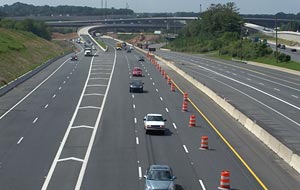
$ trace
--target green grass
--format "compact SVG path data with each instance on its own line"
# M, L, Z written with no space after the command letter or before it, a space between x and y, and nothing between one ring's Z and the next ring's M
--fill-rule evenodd
M98 40L97 38L97 41L102 48L106 49L108 47L102 40Z
M300 63L298 62L293 61L287 62L280 62L276 63L276 58L272 56L268 56L270 57L263 57L252 60L248 60L246 61L250 61L262 63L275 66L286 68L294 70L300 71ZM225 60L232 60L232 56L222 55L215 54L210 56ZM238 58L234 58L238 60L240 59Z
M118 39L122 40L123 41L127 41L132 39L138 36L139 36L139 34L133 33L131 34L118 34Z
M4 85L27 72L39 66L45 62L50 59L58 56L65 52L70 50L70 44L63 47L57 44L48 41L38 37L31 33L27 32L19 31L15 30L11 30L0 28L0 86Z

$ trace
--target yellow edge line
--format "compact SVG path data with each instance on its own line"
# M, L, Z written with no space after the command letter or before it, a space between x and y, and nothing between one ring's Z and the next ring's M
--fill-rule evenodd
M254 172L250 167L239 154L226 139L221 133L210 121L202 112L193 102L189 97L188 99L189 101L192 105L206 121L213 129L219 136L224 142L231 150L236 156L243 164L257 181L263 188L264 190L268 190L268 189L264 184ZM173 83L176 87L182 94L184 93L178 85L172 80Z

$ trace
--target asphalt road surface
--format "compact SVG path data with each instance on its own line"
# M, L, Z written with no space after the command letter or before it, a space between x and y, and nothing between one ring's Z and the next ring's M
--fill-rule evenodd
M70 61L68 56L59 60L15 89L0 98L1 109L0 124L0 160L1 164L0 173L0 183L1 189L60 189L64 190L79 189L144 189L143 175L150 164L166 164L171 166L177 178L176 183L178 189L192 190L197 189L216 189L220 184L220 173L224 170L231 171L230 184L232 189L296 189L300 186L299 175L291 169L259 141L191 85L171 71L166 69L168 73L182 90L189 92L191 99L205 115L201 115L189 102L187 112L181 112L182 100L182 94L177 88L175 92L170 92L170 87L162 76L150 62L138 62L139 52L126 53L125 51L116 51L113 47L115 41L106 39L107 43L112 45L107 52L98 51L95 56L85 57L80 52L78 61ZM166 125L168 129L166 135L152 134L146 136L143 126L143 117L148 113L161 113L167 120ZM144 93L129 93L129 82L132 78L131 70L135 66L140 66L143 70ZM209 149L204 151L199 149L202 135L207 135L209 139ZM197 119L197 127L188 127L189 117L193 113ZM212 126L215 126L222 135L216 133ZM232 145L229 147L223 138Z

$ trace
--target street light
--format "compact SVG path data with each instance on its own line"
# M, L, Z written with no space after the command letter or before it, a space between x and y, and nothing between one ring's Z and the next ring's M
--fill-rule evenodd
M275 15L275 31L276 45L276 56L275 54L276 58L276 63L278 63L278 42L277 27L277 15Z

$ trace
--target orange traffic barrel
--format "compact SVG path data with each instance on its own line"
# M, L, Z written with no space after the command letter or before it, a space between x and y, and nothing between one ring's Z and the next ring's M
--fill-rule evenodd
M175 90L175 84L174 86L173 82L171 82L171 91L174 92Z
M189 123L189 127L195 127L196 125L196 116L194 115L190 115Z
M199 149L203 150L207 150L208 148L208 136L202 136L201 139L201 144Z
M170 84L171 84L171 79L168 75L167 77L167 83Z
M186 101L183 101L182 108L182 112L186 112L188 107L188 105Z
M186 93L183 94L183 99L184 101L188 101L188 94Z
M230 190L230 172L228 171L223 171L221 172L220 187L219 185L218 189L223 190Z
M165 71L164 73L164 78L167 79L168 77L167 73Z
M161 74L164 75L165 72L162 68L161 70Z

